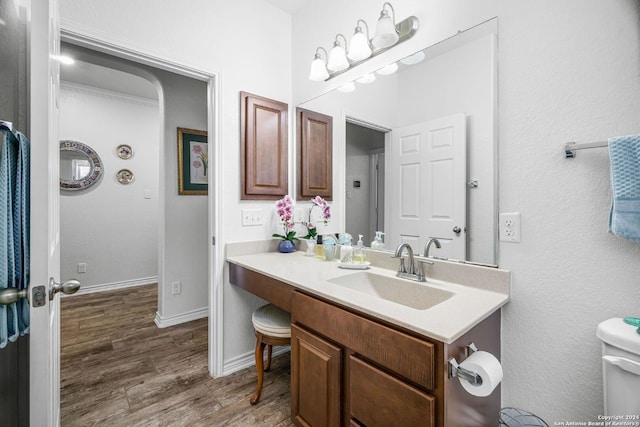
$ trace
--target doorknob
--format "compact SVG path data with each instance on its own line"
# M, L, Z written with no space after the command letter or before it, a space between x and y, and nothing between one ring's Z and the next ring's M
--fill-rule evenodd
M21 298L28 298L28 289L8 288L0 290L0 305L9 305L16 302Z
M454 226L452 230L456 235L460 234L461 230L462 231L460 227L458 226Z
M61 292L68 295L73 294L80 289L80 282L75 279L71 279L64 281L61 285L60 283L56 283L54 279L50 277L49 286L49 300L52 300L56 293Z

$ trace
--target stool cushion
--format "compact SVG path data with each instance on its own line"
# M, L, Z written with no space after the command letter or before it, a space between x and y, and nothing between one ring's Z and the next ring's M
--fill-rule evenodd
M268 304L255 309L252 315L252 322L256 331L268 336L286 338L291 336L291 318L289 313L271 304Z

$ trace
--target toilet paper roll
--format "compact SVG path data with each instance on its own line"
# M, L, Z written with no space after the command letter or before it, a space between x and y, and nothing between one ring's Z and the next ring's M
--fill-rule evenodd
M503 371L500 362L490 353L483 351L476 351L461 363L460 366L468 370L479 374L482 379L482 384L478 385L474 385L459 376L459 380L463 388L469 393L474 396L483 397L489 396L500 383L503 377Z

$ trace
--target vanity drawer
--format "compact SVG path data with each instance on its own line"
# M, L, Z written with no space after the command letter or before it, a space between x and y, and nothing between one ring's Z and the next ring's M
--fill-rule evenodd
M374 362L428 389L434 389L434 363L435 345L416 338L327 303L298 292L293 292L292 303L292 322L300 323Z
M406 426L435 426L435 397L413 387L353 356L349 356L349 409L352 425L359 425L353 422L353 418L367 427Z

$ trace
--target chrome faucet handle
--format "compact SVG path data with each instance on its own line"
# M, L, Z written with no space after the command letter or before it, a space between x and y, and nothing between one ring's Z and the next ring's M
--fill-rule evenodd
M398 270L399 273L407 273L406 268L404 264L404 259L402 256L396 257L395 256L392 258L399 258L400 260L400 266Z
M416 260L418 264L418 268L417 269L416 274L418 281L423 282L427 281L426 280L426 275L424 271L424 264L433 265L434 263L433 261L427 260L423 260L417 259L419 260Z

